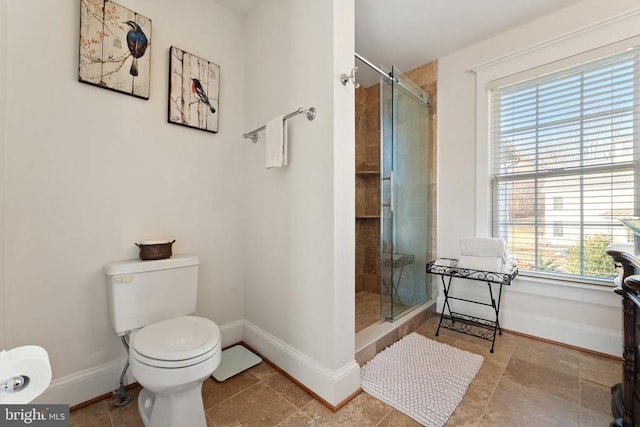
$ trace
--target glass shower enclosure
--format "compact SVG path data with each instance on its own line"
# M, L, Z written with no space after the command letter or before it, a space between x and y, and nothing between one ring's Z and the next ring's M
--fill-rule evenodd
M393 66L380 80L380 263L380 296L381 320L394 321L416 307L428 301L431 297L425 266L430 255L430 218L428 206L429 182L428 165L432 164L429 147L429 95Z

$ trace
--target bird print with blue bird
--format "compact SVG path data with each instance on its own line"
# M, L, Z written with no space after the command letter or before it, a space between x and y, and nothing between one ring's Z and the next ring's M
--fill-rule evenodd
M133 21L123 22L128 25L130 28L126 35L127 45L133 59L129 72L133 76L138 76L138 58L141 58L145 54L148 44L148 39L139 24Z

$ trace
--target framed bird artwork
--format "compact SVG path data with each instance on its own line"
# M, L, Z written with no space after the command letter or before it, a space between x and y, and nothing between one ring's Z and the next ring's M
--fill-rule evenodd
M149 99L150 82L151 20L110 0L80 0L81 11L80 16L79 81L128 94L145 99Z
M168 111L168 122L216 133L218 133L220 66L172 46L170 50L169 102Z

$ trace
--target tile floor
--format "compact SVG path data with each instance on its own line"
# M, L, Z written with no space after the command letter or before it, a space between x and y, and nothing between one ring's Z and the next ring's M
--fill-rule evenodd
M478 374L468 389L463 401L446 426L608 426L610 421L610 385L620 381L622 367L619 361L507 333L497 338L494 354L489 353L489 342L447 330L441 330L440 337L434 337L438 318L433 317L420 326L417 332L431 338L484 356L485 360ZM389 427L418 426L416 422L364 392L334 414L269 365L264 362L220 384L209 378L203 386L203 397L209 426L366 426ZM111 427L142 426L135 401L122 408L115 408L106 400L71 413L71 426L100 426Z
M358 291L355 296L355 303L356 307L355 314L355 331L356 333L375 323L380 322L380 294L367 291ZM397 314L410 306L397 302L396 303L395 309ZM390 302L387 298L384 303L383 309L387 316L390 312Z

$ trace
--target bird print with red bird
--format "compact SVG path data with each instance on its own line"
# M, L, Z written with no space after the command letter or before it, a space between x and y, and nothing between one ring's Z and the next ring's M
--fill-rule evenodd
M199 98L201 102L208 106L212 113L216 112L215 108L211 105L207 96L204 90L200 81L196 78L192 78L192 92Z
M219 101L218 96L219 90L220 66L175 47L170 48L170 70L169 105L168 118L169 122L212 132L218 132Z

